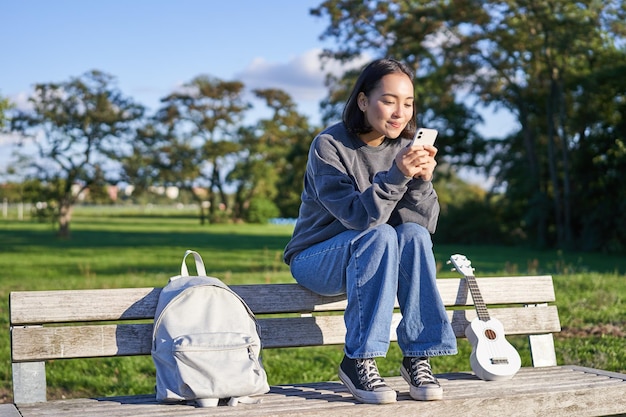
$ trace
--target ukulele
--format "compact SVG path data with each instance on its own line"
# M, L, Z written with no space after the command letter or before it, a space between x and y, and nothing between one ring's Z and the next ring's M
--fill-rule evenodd
M503 325L499 320L490 317L479 290L470 261L463 255L457 254L451 256L449 263L455 267L456 271L463 275L467 283L472 296L477 314L477 318L473 319L465 330L465 334L472 346L472 352L470 356L471 367L475 374L481 379L489 381L510 379L516 374L521 365L521 359L515 348L506 340Z

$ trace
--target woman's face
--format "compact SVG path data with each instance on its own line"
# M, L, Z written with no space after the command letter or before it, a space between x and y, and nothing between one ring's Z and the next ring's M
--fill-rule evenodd
M373 128L372 132L360 135L361 140L372 146L378 146L386 137L394 139L399 136L413 116L414 96L414 88L410 79L405 73L392 73L382 77L377 87L367 96L363 93L358 94L358 107L364 112L366 121Z

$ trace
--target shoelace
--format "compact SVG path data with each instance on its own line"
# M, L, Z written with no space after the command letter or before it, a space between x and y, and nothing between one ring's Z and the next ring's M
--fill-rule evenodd
M412 374L416 384L418 387L422 384L429 384L431 383L439 385L438 381L432 373L432 370L429 363L427 358L412 358L411 361Z
M386 386L383 379L380 375L376 365L376 362L372 359L356 359L357 370L361 384L370 390L373 390L377 388L382 386Z

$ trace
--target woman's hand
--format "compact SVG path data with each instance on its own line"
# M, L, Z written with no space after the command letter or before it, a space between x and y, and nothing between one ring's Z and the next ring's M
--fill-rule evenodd
M399 152L395 159L396 164L403 174L407 177L420 178L426 181L432 180L434 170L437 164L435 157L438 151L437 148L431 145L417 145L405 148Z

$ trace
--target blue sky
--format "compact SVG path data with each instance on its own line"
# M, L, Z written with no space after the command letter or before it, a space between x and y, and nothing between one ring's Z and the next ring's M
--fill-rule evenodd
M0 69L0 94L19 104L25 102L35 83L67 81L92 69L98 69L115 76L122 91L154 110L158 105L158 99L201 73L227 80L240 79L249 89L276 87L283 89L291 94L301 111L313 118L317 116L317 104L324 95L323 78L316 55L324 45L318 38L326 26L326 20L309 15L309 9L318 5L321 0L233 0L229 1L195 0L116 0L96 1L74 0L0 0L0 37L3 41Z
M313 123L319 123L318 103L326 94L318 54L324 46L332 46L331 40L323 43L319 38L328 23L326 18L311 16L308 10L319 5L323 0L100 0L0 0L0 38L3 42L0 51L0 94L20 106L25 104L36 83L65 82L95 68L115 76L120 90L155 111L160 99L196 76L204 74L226 80L240 80L249 88L280 88L289 93L301 112L308 116ZM480 129L494 135L506 133L510 128L512 120L509 116L500 114ZM0 173L5 165L10 150L11 137L0 135ZM329 66L326 70L342 72L337 66Z

